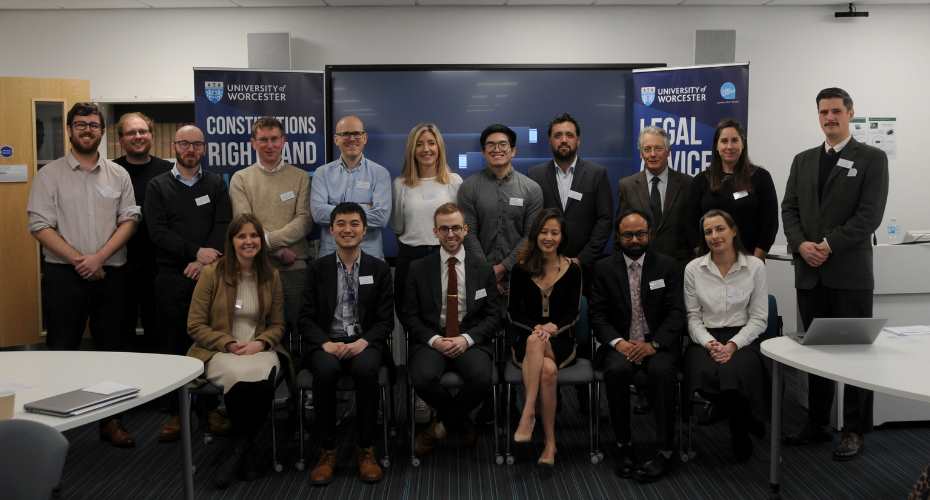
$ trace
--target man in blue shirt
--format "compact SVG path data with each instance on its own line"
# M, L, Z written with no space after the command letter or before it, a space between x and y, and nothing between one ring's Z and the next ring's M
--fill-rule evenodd
M367 140L367 135L361 118L350 115L340 119L335 126L334 141L340 152L339 158L318 168L314 173L311 184L310 206L312 218L319 225L329 225L330 215L335 206L344 202L355 202L362 206L366 214L368 230L361 244L361 248L365 253L384 260L381 231L388 223L392 206L390 173L384 167L362 156ZM324 231L321 235L319 255L323 256L334 252L336 248L332 235Z

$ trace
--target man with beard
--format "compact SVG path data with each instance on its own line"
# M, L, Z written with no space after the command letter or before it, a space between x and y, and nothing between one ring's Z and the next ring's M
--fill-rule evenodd
M661 478L670 467L674 446L676 369L686 325L682 286L682 271L675 259L650 250L650 215L644 211L630 210L621 213L617 225L616 244L619 251L597 263L591 293L590 319L595 333L602 344L597 354L597 363L604 372L608 402L617 441L619 462L616 473L623 478L633 477L639 482L649 482ZM638 467L634 467L630 418L630 386L636 372L646 371L656 425L659 453Z
M126 292L124 296L124 310L121 329L121 337L124 349L150 353L154 350L155 328L155 306L154 283L156 270L154 253L146 225L146 217L143 216L138 228L127 244L127 263ZM113 161L126 169L130 176L138 205L143 206L147 184L152 178L171 169L171 163L150 154L153 141L153 122L148 116L137 112L123 114L116 125L116 131L120 145L125 154ZM140 318L144 334L141 343L136 334L136 328Z
M196 282L203 267L214 262L221 256L226 230L231 218L231 205L223 179L217 174L204 172L200 166L205 149L204 134L196 126L188 125L180 128L175 135L174 148L177 161L172 169L153 178L149 183L146 192L144 210L151 240L155 247L157 268L155 283L158 330L157 353L185 355L192 343L187 330L187 315ZM162 427L158 440L165 442L177 440L181 431L175 397L168 401L173 416Z
M33 178L27 210L30 231L42 246L43 259L42 288L44 302L49 309L45 322L47 347L53 350L78 350L85 327L89 319L95 350L118 350L120 346L120 313L123 308L126 254L125 248L140 218L130 177L122 167L103 158L98 151L105 125L102 113L95 103L76 103L67 114L67 131L72 148L70 153L42 167ZM120 446L134 446L133 440L115 418L101 422L101 438Z

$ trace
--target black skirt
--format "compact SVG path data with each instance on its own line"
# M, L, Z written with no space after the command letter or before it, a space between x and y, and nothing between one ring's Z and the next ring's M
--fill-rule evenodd
M684 356L689 390L687 394L691 394L696 390L708 396L718 395L726 391L736 391L749 401L753 415L763 421L767 413L767 396L765 388L765 371L758 340L736 351L727 363L720 364L713 360L705 347L697 344L689 345ZM707 330L719 343L726 344L743 327L726 327Z

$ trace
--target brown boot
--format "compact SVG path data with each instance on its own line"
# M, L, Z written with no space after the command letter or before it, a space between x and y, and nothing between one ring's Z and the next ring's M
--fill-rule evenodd
M231 429L231 424L230 420L216 409L215 409L208 412L207 419L207 426L210 433L215 435L222 436L228 435Z
M311 470L310 475L311 484L318 486L327 485L332 481L336 464L337 450L335 449L330 450L322 449L320 455L317 465Z
M440 424L434 421L425 429L417 433L415 440L415 454L420 457L428 455L432 452L439 438L437 428Z
M158 437L159 442L173 442L178 440L180 436L181 425L180 424L180 417L176 415L170 417L168 421L163 424Z
M122 425L118 418L112 418L101 423L100 428L100 436L101 440L108 441L115 447L126 448L130 448L135 446L134 439Z
M358 459L359 477L363 482L370 483L378 483L383 477L383 471L375 458L374 447L358 449Z

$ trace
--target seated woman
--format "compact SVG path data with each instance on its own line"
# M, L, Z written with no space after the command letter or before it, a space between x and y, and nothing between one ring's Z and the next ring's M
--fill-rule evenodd
M757 339L767 328L768 304L765 266L761 260L748 254L741 243L737 228L731 216L723 210L709 210L701 220L704 237L702 247L703 255L691 261L685 268L684 295L690 336L693 342L685 353L686 372L689 382L689 395L696 389L719 403L728 414L733 449L738 461L746 461L752 454L751 432L761 438L765 429L759 418L765 415L764 371Z
M582 275L580 267L562 254L565 222L555 209L544 209L539 215L532 227L511 274L509 307L510 333L513 340L513 363L522 368L525 402L518 428L514 434L514 442L530 442L536 420L536 403L539 398L542 415L545 444L538 464L550 466L554 465L556 450L554 429L557 401L557 371L575 360L575 324L578 319L582 286Z
M227 453L213 480L216 487L226 488L236 473L244 480L255 479L260 473L255 459L256 453L254 439L262 427L269 411L273 394L273 381L269 379L273 369L280 369L277 352L284 329L283 292L278 272L269 264L264 238L264 228L253 214L242 214L235 217L228 227L223 257L202 270L193 295L188 318L188 331L194 342L187 354L206 362L206 379L223 388L226 407L232 426L231 450Z

